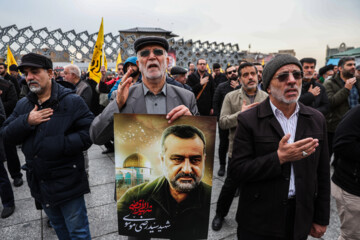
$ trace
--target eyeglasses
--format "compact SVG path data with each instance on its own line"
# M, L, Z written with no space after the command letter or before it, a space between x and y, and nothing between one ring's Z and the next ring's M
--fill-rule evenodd
M161 49L153 49L153 51L152 51L155 56L162 56L164 53L165 52ZM140 56L143 57L148 57L150 54L150 50L144 50L140 52Z
M227 72L227 74L237 73L236 72L236 70L231 71Z
M302 79L303 76L303 72L299 71L295 71L291 72L285 72L279 74L275 77L273 77L279 80L279 82L283 82L288 81L290 74L291 73L293 76L295 80L299 80Z

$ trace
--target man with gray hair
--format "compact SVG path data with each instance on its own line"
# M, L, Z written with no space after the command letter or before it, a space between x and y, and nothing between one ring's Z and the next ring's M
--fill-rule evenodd
M171 85L166 83L166 67L170 61L167 52L169 49L169 43L165 38L159 37L142 37L135 41L134 46L137 57L136 63L142 75L142 83L132 85L133 78L131 75L134 71L132 68L128 69L117 89L115 99L110 102L100 115L97 116L90 127L90 134L91 138L95 144L101 145L112 139L114 135L113 126L113 117L114 113L128 113L151 114L166 114L169 124L184 115L198 115L198 111L194 94L189 91L179 87Z
M75 64L71 64L64 67L64 80L73 84L76 88L76 94L82 97L88 106L90 110L91 108L92 94L92 90L90 86L85 81L81 81L81 72L78 66L74 65Z
M318 111L299 102L302 82L302 64L294 57L286 54L277 56L267 63L263 72L263 85L270 97L258 105L238 115L238 124L234 139L232 160L229 164L229 175L240 188L240 194L236 219L238 223L238 229L237 234L239 239L275 240L305 240L309 235L319 238L324 234L329 223L330 205L330 170L327 144L326 123L323 115Z

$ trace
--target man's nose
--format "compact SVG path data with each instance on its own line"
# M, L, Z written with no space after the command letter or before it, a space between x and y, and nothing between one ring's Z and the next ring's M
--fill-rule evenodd
M292 73L290 73L289 76L287 83L289 84L293 84L296 83L296 79L294 77Z
M190 160L189 159L185 159L184 163L183 161L182 171L186 174L192 173L190 172L192 171L191 168Z

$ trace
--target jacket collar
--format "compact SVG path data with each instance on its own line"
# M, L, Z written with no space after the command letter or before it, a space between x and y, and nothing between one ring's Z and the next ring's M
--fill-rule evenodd
M272 115L274 116L272 109L270 105L270 101L269 96L268 98L264 100L260 105L259 103L258 112L258 117L260 118L264 118ZM313 114L313 112L311 111L300 102L298 102L300 108L299 111L299 115L308 116L314 115Z

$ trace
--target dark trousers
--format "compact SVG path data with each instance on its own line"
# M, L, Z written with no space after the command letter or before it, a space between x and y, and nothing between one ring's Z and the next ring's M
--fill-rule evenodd
M0 161L0 195L2 203L4 207L10 207L14 206L14 197L13 192L8 176L7 172L4 166L2 161Z
M221 190L218 200L217 204L216 213L219 216L224 217L227 215L232 203L236 190L238 187L236 183L235 183L228 174L227 176ZM230 157L229 159L229 163L231 161Z
M5 141L4 142L4 146L8 169L11 176L11 178L21 178L22 176L20 162L17 152L16 145L10 144Z
M228 137L229 135L229 131L228 129L224 130L219 127L218 126L219 134L219 141L220 139L219 145L219 149L218 149L220 165L226 165L226 156L228 151L229 141Z
M335 133L331 132L327 132L328 140L328 145L329 155L330 159L333 153L333 144L334 138L333 140Z
M266 236L260 235L257 233L250 232L245 230L240 227L242 226L238 226L237 232L238 240L293 240L294 238L294 224L295 216L296 200L294 199L290 199L292 200L288 200L288 204L286 206L286 223L284 226L286 234L286 237L284 238L270 236ZM303 239L303 240L308 239L306 235Z

